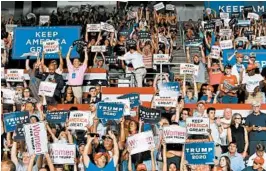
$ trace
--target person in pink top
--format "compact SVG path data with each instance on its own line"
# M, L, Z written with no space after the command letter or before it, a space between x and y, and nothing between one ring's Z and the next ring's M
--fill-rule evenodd
M80 104L82 101L82 86L84 78L84 75L87 68L88 58L87 47L84 48L85 56L85 58L82 64L78 58L75 58L73 61L73 65L70 59L70 55L73 48L73 46L70 46L68 53L66 57L68 72L68 85L72 87L73 93L76 98L77 98L77 102Z

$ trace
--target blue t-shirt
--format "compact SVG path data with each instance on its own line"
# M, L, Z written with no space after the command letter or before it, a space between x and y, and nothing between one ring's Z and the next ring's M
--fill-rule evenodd
M201 97L200 101L205 101L207 104L208 97L205 95ZM213 104L214 98L212 96L211 102L210 100L209 104Z
M197 103L198 99L199 98L194 97L191 99L188 98L188 96L185 96L184 99L184 103L187 104L193 104Z
M114 163L113 159L103 168L99 168L94 164L90 161L89 163L89 167L85 169L87 170L85 171L116 171L116 167L114 167Z
M257 127L259 126L262 127L266 127L266 115L265 113L261 113L258 115L254 115L253 113L249 115L246 118L245 125L251 127L254 125ZM253 131L249 132L249 140L252 141L266 141L266 131Z

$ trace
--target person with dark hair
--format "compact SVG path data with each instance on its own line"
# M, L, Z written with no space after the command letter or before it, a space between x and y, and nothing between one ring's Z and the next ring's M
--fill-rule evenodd
M136 45L134 44L133 46L133 44L129 46L129 52L128 52L122 57L117 57L121 60L125 60L127 64L132 64L132 65L134 69L135 78L137 85L137 87L142 87L143 85L143 81L146 74L146 69L143 60L143 56L139 53L136 50Z
M222 158L222 156L226 156L230 159L231 165L231 169L234 171L240 171L244 169L245 168L245 164L243 158L241 154L237 153L237 146L236 142L230 142L228 148L229 151L228 152L221 155Z
M265 146L261 144L257 144L256 148L256 152L252 155L250 156L247 162L247 166L253 166L254 163L256 158L259 157L264 159L264 161L266 161L266 157ZM262 166L265 171L266 169L266 162L264 162L263 166Z
M227 135L229 143L232 142L236 142L237 144L238 149L237 150L238 153L242 154L242 155L244 159L247 155L247 152L249 143L248 138L248 134L246 129L242 124L242 118L241 114L237 113L236 113L232 116L231 123L231 124L227 131Z
M2 161L1 164L1 171L16 171L16 167L14 163L10 160L4 160L6 161Z
M231 167L231 163L229 157L225 156L222 156L219 161L219 165L215 166L213 170L214 171L232 171Z
M91 87L89 90L89 93L87 97L83 99L83 103L88 104L93 103L97 103L102 100L98 97L97 96L97 92L95 87Z
M65 89L65 91L64 95L62 99L62 104L77 104L77 99L78 98L74 97L72 88L71 86L67 86Z

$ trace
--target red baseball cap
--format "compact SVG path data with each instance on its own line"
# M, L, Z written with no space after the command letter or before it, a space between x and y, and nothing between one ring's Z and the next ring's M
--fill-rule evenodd
M264 159L261 157L257 157L254 159L254 163L262 165L264 164Z

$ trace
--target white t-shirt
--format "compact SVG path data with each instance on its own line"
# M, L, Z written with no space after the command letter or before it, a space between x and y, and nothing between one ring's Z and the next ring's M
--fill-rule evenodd
M246 84L246 88L247 92L252 93L254 92L255 87L259 86L259 82L263 80L264 80L262 76L260 74L256 74L252 76L249 76L246 74L243 79L242 84Z
M216 123L210 123L211 134L214 142L215 142L216 145L221 145L220 132L219 134L218 125L217 127Z
M127 52L124 56L125 57L121 58L123 61L124 59L127 64L132 63L134 69L140 68L141 67L145 67L145 65L143 61L143 56L139 53L135 51L134 53Z
M232 75L235 75L237 77L238 85L240 82L239 83L240 80L240 68L243 68L244 70L242 76L242 78L244 78L246 70L245 71L245 66L242 64L235 64L234 66L233 64L232 71Z

